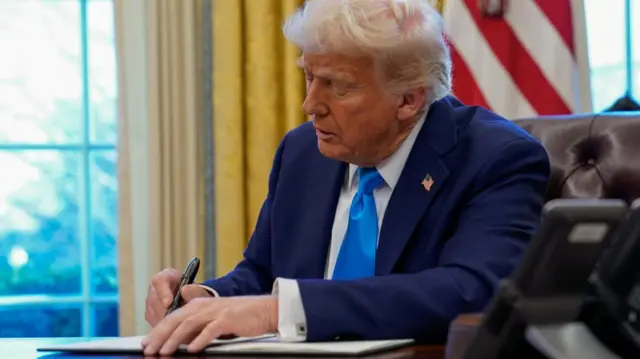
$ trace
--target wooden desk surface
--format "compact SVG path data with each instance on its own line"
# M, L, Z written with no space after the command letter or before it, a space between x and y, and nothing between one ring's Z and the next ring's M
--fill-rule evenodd
M457 359L471 338L482 316L476 315L462 315L452 323L449 337L449 341L446 348L442 346L429 346L425 345L411 346L383 353L368 356L365 358L378 359ZM4 339L0 338L0 359L118 359L135 359L144 357L128 354L83 355L73 354L47 353L37 352L37 348L46 345L86 341L88 338L38 338ZM215 356L189 356L181 355L177 358L226 358L240 359L253 357L243 357L234 355L233 357ZM286 356L287 359L295 359L295 356ZM252 358L263 359L266 357L262 356ZM168 359L172 357L162 357ZM340 357L331 357L335 359ZM317 357L313 359L321 359Z
M444 357L446 359L460 359L464 353L467 346L471 341L475 333L478 326L481 322L482 318L482 314L468 314L460 316L451 324L449 332L447 344Z

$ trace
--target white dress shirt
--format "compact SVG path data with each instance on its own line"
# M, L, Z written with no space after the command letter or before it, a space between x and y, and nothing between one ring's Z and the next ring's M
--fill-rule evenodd
M306 337L306 319L298 284L295 279L277 278L274 284L273 293L278 295L278 331L282 340L293 341L304 341ZM398 181L417 136L425 121L424 115L412 130L409 135L393 155L376 167L378 171L384 180L384 185L373 192L378 218L378 229L380 230L386 209L394 189ZM346 233L351 203L358 189L357 166L350 163L348 171L345 176L345 182L341 189L333 224L331 241L324 278L331 279L340 248Z

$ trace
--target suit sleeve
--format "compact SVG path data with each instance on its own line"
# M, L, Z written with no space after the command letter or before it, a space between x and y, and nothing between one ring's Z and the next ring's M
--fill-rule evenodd
M335 281L308 279L298 280L307 323L307 341L358 338L375 339L412 338L423 341L440 342L445 340L450 322L461 313L482 311L489 301L500 280L513 271L539 223L550 170L546 151L539 143L531 140L518 139L501 147L479 173L473 195L459 216L457 228L443 247L437 267L413 274L395 274L349 281Z
M270 294L274 279L272 274L271 261L271 211L273 199L277 184L286 140L286 136L281 142L276 152L269 178L268 192L267 197L261 208L254 231L243 254L244 258L239 263L231 272L220 278L207 280L202 284L214 290L217 295L225 297L230 296Z

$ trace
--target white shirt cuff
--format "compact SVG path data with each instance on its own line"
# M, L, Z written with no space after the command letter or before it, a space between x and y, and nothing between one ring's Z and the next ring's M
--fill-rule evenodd
M291 279L277 278L274 284L272 294L278 296L278 332L282 341L293 342L305 341L307 331L306 318L298 284L296 280Z
M203 285L198 285L202 288L208 291L211 295L215 297L219 297L219 295L213 288Z

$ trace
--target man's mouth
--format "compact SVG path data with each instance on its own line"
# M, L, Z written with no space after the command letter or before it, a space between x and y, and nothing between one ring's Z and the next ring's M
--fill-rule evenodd
M328 132L321 130L317 128L316 129L316 134L319 139L326 139L334 135L333 134L333 133Z

